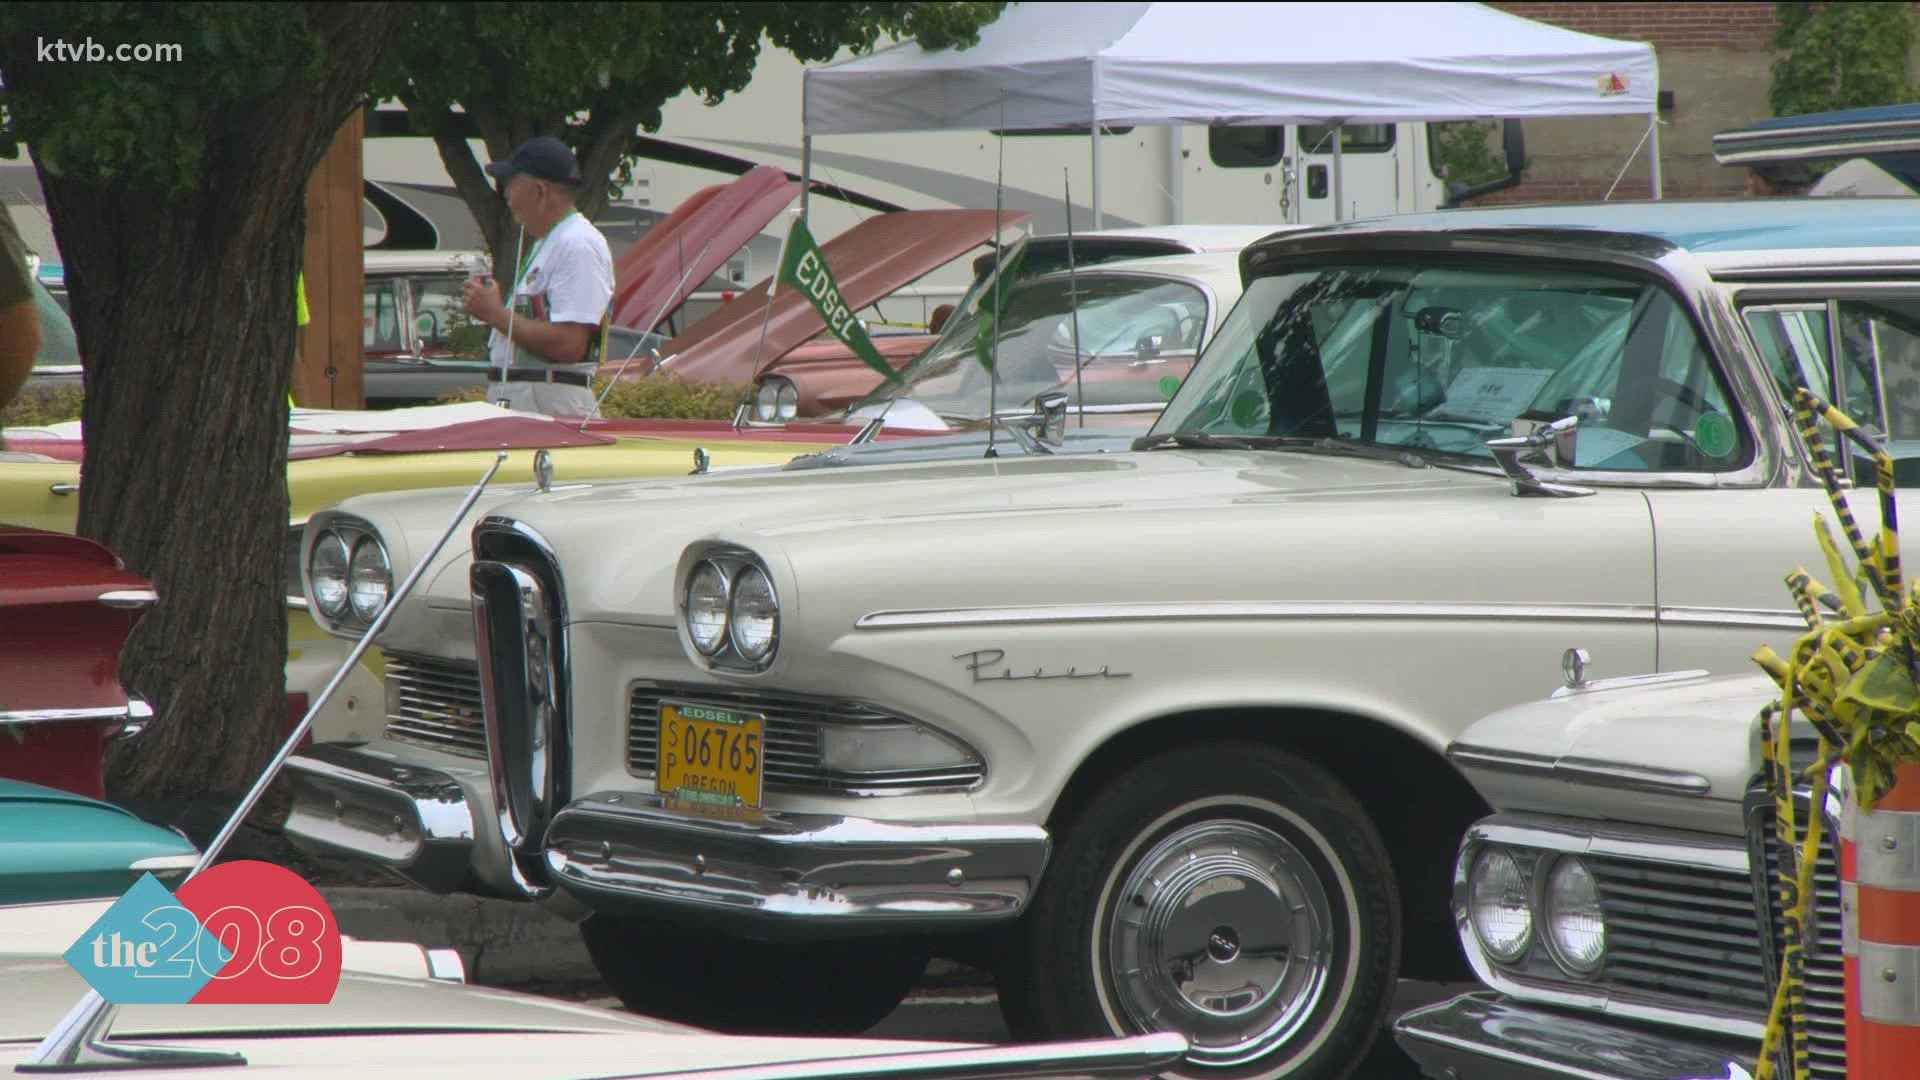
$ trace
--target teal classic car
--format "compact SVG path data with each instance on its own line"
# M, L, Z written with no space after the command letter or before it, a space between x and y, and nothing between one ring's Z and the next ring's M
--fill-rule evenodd
M201 857L197 848L183 835L145 821L117 806L73 793L20 781L0 779L0 906L57 901L118 897L146 872L165 882L183 877Z

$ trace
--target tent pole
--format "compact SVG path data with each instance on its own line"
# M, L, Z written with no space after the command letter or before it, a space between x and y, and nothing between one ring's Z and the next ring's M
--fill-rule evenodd
M1649 136L1648 141L1651 197L1657 201L1663 198L1660 140L1658 129L1659 120L1657 111L1649 114Z
M1168 134L1168 144L1167 153L1169 213L1168 221L1170 225L1183 225L1183 214L1184 194L1183 190L1184 170L1182 165L1181 150L1184 128L1178 125L1170 125L1165 128Z
M1334 208L1333 220L1337 222L1344 220L1344 211L1342 177L1342 154L1343 132L1341 122L1335 121L1331 127L1331 135L1333 144L1332 165L1333 172L1332 189Z
M802 134L802 159L800 205L800 218L803 224L808 223L812 138L811 134Z
M1100 125L1096 118L1091 127L1092 226L1095 231L1103 228L1102 199Z

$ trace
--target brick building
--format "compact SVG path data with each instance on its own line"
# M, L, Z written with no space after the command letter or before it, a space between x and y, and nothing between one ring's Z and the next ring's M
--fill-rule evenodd
M1588 3L1504 2L1490 5L1526 18L1600 36L1652 43L1659 64L1662 90L1671 93L1671 106L1660 111L1664 195L1670 198L1738 194L1744 191L1745 171L1715 164L1710 149L1713 134L1772 116L1768 98L1773 61L1774 7L1773 3L1635 2ZM1646 129L1642 117L1611 118L1528 121L1526 128L1531 166L1527 182L1491 201L1555 201L1603 197ZM1650 191L1644 146L1621 179L1613 198L1644 198Z

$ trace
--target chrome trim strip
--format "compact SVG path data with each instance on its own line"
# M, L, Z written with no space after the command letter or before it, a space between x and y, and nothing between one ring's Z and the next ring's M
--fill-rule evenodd
M1202 601L931 609L881 610L859 617L854 627L865 630L1069 622L1189 620L1364 619L1412 618L1606 622L1652 622L1657 610L1648 605L1416 601L1370 602L1280 602Z
M0 711L0 726L66 722L143 722L151 720L154 714L150 706L141 699L133 698L126 705L79 708L29 709Z
M97 597L98 602L106 607L118 609L141 609L156 604L159 598L157 592L151 589L131 589L103 592Z
M1461 767L1475 766L1492 770L1549 776L1596 786L1643 792L1701 797L1711 793L1711 780L1699 774L1585 758L1559 757L1507 751L1456 742L1447 748L1447 757Z
M1061 1076L1098 1080L1127 1080L1160 1075L1180 1065L1190 1046L1185 1037L1174 1032L1074 1041L955 1049L902 1051L765 1064L700 1069L652 1074L649 1080L1042 1080Z
M1469 919L1468 870L1481 847L1491 844L1727 871L1747 877L1751 871L1744 838L1693 838L1667 830L1522 814L1499 814L1472 825L1461 845L1455 867L1451 905L1462 950L1479 981L1515 1000L1569 1008L1622 1019L1691 1027L1715 1035L1759 1041L1764 1035L1765 1015L1714 1008L1688 1008L1677 1002L1616 988L1583 987L1567 981L1550 987L1518 979L1496 965L1481 947Z
M198 862L201 856L197 853L176 855L156 856L136 860L129 864L128 870L136 873L151 872L158 874L191 870Z
M286 598L287 607L294 610L306 611L310 611L310 606L308 601L303 597L297 597L289 595Z
M466 881L476 834L474 817L463 786L457 778L440 770L408 765L336 744L319 744L286 761L292 789L291 807L283 828L299 847L327 855L345 854L387 868L430 891L443 894L457 891Z
M1659 609L1658 619L1662 624L1795 630L1804 632L1807 628L1804 618L1796 611L1781 609L1752 609L1697 607L1663 607Z
M549 827L546 858L558 885L597 910L658 911L663 904L687 916L706 916L734 926L748 920L802 934L869 926L888 930L973 926L1015 918L1025 907L1050 856L1051 838L1043 826L1019 824L907 823L830 815L747 810L711 816L674 809L663 796L600 791L562 808Z

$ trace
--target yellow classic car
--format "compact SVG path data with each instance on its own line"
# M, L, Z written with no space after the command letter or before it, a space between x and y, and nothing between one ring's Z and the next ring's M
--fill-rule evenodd
M702 469L778 466L797 456L847 442L857 428L843 425L794 425L736 430L726 422L655 420L594 421L586 426L476 403L364 412L293 410L288 470L291 522L287 551L289 642L286 676L290 726L349 652L350 644L323 632L308 614L297 558L307 516L359 493L470 486L504 449L510 454L489 488L488 501L532 487L535 455L548 450L555 481L684 474ZM78 515L82 445L77 422L46 428L8 428L0 455L0 522L72 534ZM383 655L371 649L313 725L314 741L363 741L377 734L387 712ZM376 541L345 555L351 561L367 546L362 596L342 596L341 603L383 602L392 584L387 552Z

